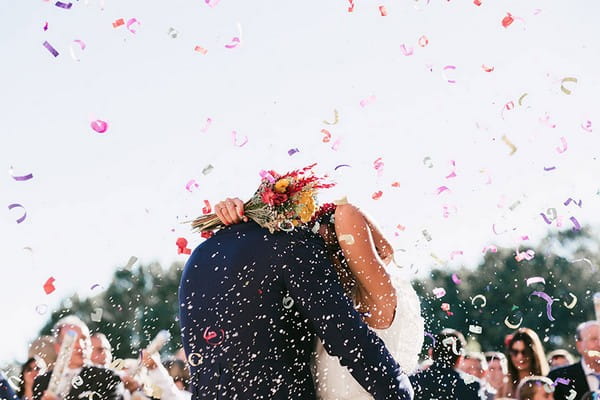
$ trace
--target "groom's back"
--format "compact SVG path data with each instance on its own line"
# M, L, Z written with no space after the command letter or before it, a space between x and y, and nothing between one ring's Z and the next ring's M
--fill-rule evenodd
M179 295L181 327L185 349L192 368L194 398L228 399L263 398L313 398L313 385L308 364L314 336L306 321L301 319L286 291L283 277L296 252L309 250L305 247L316 246L311 251L316 252L320 247L302 234L271 234L252 222L226 228L196 248L187 263L182 276Z

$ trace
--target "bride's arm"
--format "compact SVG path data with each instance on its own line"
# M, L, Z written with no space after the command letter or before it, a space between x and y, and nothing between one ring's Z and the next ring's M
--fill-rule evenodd
M349 204L337 205L335 213L335 228L338 241L351 271L359 285L360 302L367 306L370 315L364 318L371 328L384 329L390 326L393 321L397 302L395 290L389 276L385 270L384 263L377 250L376 240L382 252L387 247L391 248L387 242L381 242L382 234L373 233L368 222L358 208ZM388 257L387 252L384 252L383 256Z
M248 218L244 214L244 203L241 199L237 198L228 198L215 204L214 209L216 214L222 222L226 225L236 224L242 222L247 222Z

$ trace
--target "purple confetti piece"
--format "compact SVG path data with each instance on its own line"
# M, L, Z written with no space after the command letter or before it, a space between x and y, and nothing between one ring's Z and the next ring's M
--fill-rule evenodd
M225 48L232 49L236 47L240 44L240 40L238 37L234 37L231 42L230 44L226 44L225 47Z
M578 221L575 217L570 217L570 219L574 226L572 229L575 231L579 231L581 228L581 227Z
M72 7L72 3L66 3L59 1L58 1L54 4L58 7L65 9L70 9Z
M549 295L544 292L535 291L531 293L530 297L533 295L537 296L543 299L547 302L546 310L548 319L550 321L555 321L555 320L551 313L552 309L551 308L552 304L554 301Z
M351 165L345 164L342 164L338 165L333 169L336 170L342 167L351 167Z
M563 203L566 207L567 206L572 202L576 204L577 206L581 208L582 206L582 200L579 200L579 202L575 201L574 199L570 197Z
M288 150L288 155L291 156L294 154L299 152L299 149L295 148L293 148Z
M551 224L552 222L552 221L548 219L548 218L544 213L540 213L540 217L541 215L542 217L546 223L547 224Z
M451 277L453 282L457 285L461 284L461 280L456 273L453 273Z
M434 336L430 333L428 332L424 332L424 335L431 338L433 341L433 346L435 346L436 342L436 340Z
M10 211L11 209L19 207L23 209L24 211L24 212L23 216L17 219L16 222L19 224L23 222L26 218L27 214L24 207L20 204L14 203L7 206Z
M31 173L30 173L26 175L19 176L15 176L13 173L13 169L14 168L10 167L9 173L14 180L19 181L25 181L33 178L33 174Z
M553 386L557 386L558 384L569 385L570 381L570 379L562 378L560 377L554 380Z
M43 29L45 31L49 30L48 29L48 22L45 22Z
M55 57L57 57L59 54L59 52L50 44L46 41L43 44L44 47Z
M550 167L544 167L544 171L551 171L556 169L556 167L554 166Z

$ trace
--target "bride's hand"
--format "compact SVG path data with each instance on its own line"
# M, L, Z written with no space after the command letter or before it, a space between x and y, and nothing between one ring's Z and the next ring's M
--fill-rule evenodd
M247 222L248 218L244 214L244 205L243 201L238 198L227 198L226 200L219 202L214 206L215 212L218 217L225 225L229 225L242 222Z

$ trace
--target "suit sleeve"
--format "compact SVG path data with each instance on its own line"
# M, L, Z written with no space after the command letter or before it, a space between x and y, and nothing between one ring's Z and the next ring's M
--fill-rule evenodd
M47 388L49 383L50 376L50 372L45 373L47 374L37 376L34 381L33 390L33 399L36 400L40 400L42 397L44 392Z
M413 391L407 376L403 373L382 342L367 326L344 293L335 272L327 260L323 245L315 238L309 236L305 242L294 245L286 255L284 274L285 285L297 308L310 322L329 354L339 358L341 364L347 367L353 376L376 400L385 399L394 399L409 400L413 398Z
M12 389L8 381L8 380L0 370L0 399L12 400L14 399L18 400L18 398Z

